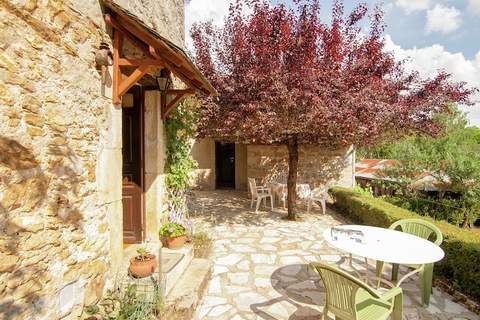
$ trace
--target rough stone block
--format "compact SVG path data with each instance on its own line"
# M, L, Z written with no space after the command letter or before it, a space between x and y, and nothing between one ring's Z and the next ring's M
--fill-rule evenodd
M7 272L12 272L14 269L19 259L19 257L14 255L10 255L3 252L0 252L0 273Z

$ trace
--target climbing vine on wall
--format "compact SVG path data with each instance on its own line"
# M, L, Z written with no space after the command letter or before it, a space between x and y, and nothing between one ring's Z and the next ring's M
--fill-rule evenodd
M198 102L193 98L186 98L171 112L165 122L166 138L166 156L165 173L166 171L165 183L168 199L168 212L171 214L185 213L186 208L185 201L185 193L189 185L192 171L197 165L196 161L191 157L190 152L192 146L194 134L199 115L198 110Z

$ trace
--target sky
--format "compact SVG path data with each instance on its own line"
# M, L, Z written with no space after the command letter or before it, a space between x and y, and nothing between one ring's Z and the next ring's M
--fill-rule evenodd
M407 59L406 69L418 70L422 77L433 77L440 69L452 74L454 80L467 82L468 86L480 88L480 0L382 0L385 13L385 22L387 26L385 32L386 50L393 52L396 58L400 60ZM203 21L211 21L218 26L222 26L230 3L234 0L187 0L185 12L186 16L185 21L187 36L187 47L192 45L188 34L193 23ZM467 113L471 125L480 126L480 93L472 97L476 105L472 107L461 107ZM371 7L381 2L374 0L344 0L345 8L347 13L359 3L364 2ZM321 0L321 16L324 21L330 21L332 0ZM270 0L272 4L281 3L291 6L293 0Z

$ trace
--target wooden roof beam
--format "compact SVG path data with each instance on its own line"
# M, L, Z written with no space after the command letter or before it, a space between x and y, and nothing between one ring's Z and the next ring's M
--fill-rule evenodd
M120 97L124 94L139 80L148 72L151 66L148 62L144 62L126 79L122 81L119 85L118 94Z

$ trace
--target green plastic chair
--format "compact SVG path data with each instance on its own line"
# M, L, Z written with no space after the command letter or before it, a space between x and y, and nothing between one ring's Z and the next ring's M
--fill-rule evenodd
M440 246L443 240L443 236L440 230L433 224L427 221L419 219L403 219L392 224L389 229L400 231L414 235L430 241ZM398 281L399 269L399 264L392 264L392 282L398 286L408 277L416 273L420 273L421 284L422 288L422 303L428 306L432 289L433 267L433 264L417 265L413 264L409 265L404 265L414 270L409 273ZM378 261L377 264L377 276L380 280L384 265L384 262Z
M326 302L321 320L328 320L328 312L333 313L337 320L385 320L392 314L392 320L401 320L403 315L403 296L402 289L397 287L391 289L385 293L381 294L360 280L334 266L318 262L313 262L310 265L317 270L324 284L326 291Z

